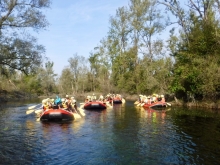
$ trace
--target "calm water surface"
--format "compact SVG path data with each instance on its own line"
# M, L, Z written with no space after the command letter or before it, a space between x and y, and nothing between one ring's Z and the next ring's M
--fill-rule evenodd
M26 115L26 109L30 106L40 102L21 102L19 103L8 103L5 105L1 105L0 116L0 164L8 165L9 164L57 165L76 164L82 165L105 164L116 164L121 165L125 164L174 165L204 165L215 165L220 164L220 122L219 114L215 112L199 110L189 110L181 108L173 107L166 110L146 110L140 107L136 108L132 102L128 102L124 105L115 105L113 109L109 109L102 111L85 111L86 115L85 118L70 122L47 122L45 123L36 121L37 117L34 113Z

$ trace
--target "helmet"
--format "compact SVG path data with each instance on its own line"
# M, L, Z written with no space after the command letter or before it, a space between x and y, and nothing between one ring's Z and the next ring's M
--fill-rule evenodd
M66 100L63 98L60 100L63 102Z
M70 96L66 95L66 99L67 98Z

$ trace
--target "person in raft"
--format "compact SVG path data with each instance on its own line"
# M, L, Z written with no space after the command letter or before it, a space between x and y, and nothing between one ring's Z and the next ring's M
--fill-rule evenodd
M69 96L67 94L65 100L66 110L74 112L73 111L71 104L71 100Z

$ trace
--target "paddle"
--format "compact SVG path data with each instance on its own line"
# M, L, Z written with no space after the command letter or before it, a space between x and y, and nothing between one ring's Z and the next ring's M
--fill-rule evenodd
M35 111L36 115L37 114L42 112L44 110L42 109L38 109L36 110Z
M36 110L30 110L26 111L26 113L27 115L32 113Z
M171 106L171 104L166 102L167 105L170 106Z
M139 101L135 101L134 104L139 104Z
M84 111L83 113L84 110L80 108L78 108L77 111L79 111L79 114L84 117L85 115Z
M40 121L40 117L36 119L36 121Z
M124 98L122 99L122 103L125 103L126 102Z
M76 110L74 111L77 112L72 115L74 115L74 119L78 119L81 118L81 117Z
M140 106L144 103L140 103L138 104L136 105L139 106Z
M28 107L28 109L32 109L41 104L42 103L35 105Z
M107 107L112 107L112 106L109 101L107 101L103 104L106 104Z

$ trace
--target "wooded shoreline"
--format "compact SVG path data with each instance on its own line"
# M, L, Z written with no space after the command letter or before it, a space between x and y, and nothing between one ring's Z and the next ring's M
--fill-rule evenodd
M200 101L184 102L184 101L180 99L168 97L167 102L171 103L172 106L181 106L195 108L204 108L220 110L220 100L219 100L216 102L209 100L211 101ZM12 91L0 90L0 103L4 103L8 102L12 100L15 101L33 99L42 98L46 98L49 96L38 96L35 94L31 94L18 91ZM135 101L138 99L138 95L137 94L135 95L124 94L123 97L126 99L124 100ZM83 94L79 94L73 95L77 98L83 99L88 95L92 93L85 93ZM97 97L99 94L100 93L96 93ZM57 96L55 95L51 96L53 97Z

